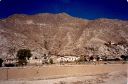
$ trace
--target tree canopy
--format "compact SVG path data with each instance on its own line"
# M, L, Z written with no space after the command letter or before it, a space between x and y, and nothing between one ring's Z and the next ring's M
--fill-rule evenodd
M2 67L3 60L0 58L0 67Z
M27 58L29 61L29 59L32 55L30 50L28 49L21 49L17 52L17 56L19 65L26 65L27 63Z

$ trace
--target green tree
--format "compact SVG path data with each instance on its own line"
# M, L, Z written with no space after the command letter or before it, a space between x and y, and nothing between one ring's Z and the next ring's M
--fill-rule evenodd
M49 61L51 65L52 64L54 63L52 58L51 57Z
M27 58L29 61L29 59L32 55L30 50L28 49L20 49L17 53L18 64L24 66L22 65L27 65Z
M0 67L2 67L3 60L0 58Z

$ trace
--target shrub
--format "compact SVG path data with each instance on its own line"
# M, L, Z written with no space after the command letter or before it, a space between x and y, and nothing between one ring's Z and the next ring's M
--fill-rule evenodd
M14 67L16 65L14 64L10 64L12 63L8 64L5 64L5 67Z
M0 67L2 67L3 60L0 58Z
M95 60L94 59L94 57L92 55L89 59L89 61Z
M115 58L115 61L120 61L120 59L119 58Z
M126 55L122 55L120 56L124 61L128 61L128 55L124 56Z
M49 60L50 64L53 64L53 59L51 59Z

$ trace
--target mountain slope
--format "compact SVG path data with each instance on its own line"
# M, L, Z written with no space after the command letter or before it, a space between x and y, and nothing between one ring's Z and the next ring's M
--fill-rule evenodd
M41 56L45 53L48 53L56 55L79 55L77 56L84 55L88 55L86 56L94 55L98 55L105 56L103 55L110 56L119 56L123 54L128 54L128 21L124 21L108 19L87 20L82 19L73 17L64 13L56 14L51 14L45 13L47 14L27 15L20 14L22 15L20 15L16 14L5 19L0 20L0 56L2 57L6 57L13 56L13 54L15 54L18 49L24 48L28 48L32 50L33 56Z

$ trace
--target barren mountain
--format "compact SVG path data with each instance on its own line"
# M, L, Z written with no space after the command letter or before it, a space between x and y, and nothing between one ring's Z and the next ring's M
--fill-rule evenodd
M105 19L105 18L93 20L87 20L73 17L69 15L64 13L56 14L51 14L45 13L47 14L28 15L20 14L16 14L9 17L5 19L1 19L0 22L0 57L4 57L15 56L17 50L24 48L27 48L32 50L33 56L42 56L44 52L45 53L49 53L55 55L76 55L78 56L83 55L88 56L93 55L108 56L112 56L114 57L122 55L128 54L128 21L115 20L111 19Z

